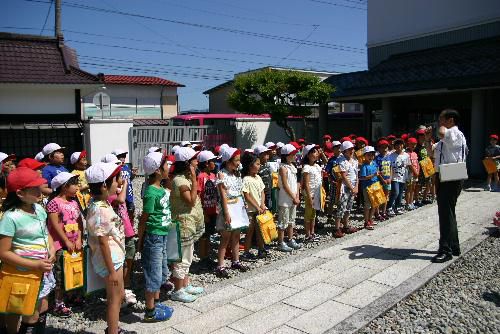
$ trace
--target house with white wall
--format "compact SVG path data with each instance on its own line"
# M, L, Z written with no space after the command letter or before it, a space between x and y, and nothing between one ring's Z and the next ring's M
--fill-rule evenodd
M489 133L498 133L500 129L500 16L500 6L498 0L442 0L438 1L406 0L368 0L367 49L369 70L336 75L325 80L337 88L331 98L340 102L356 102L364 105L367 123L378 125L367 129L372 139L394 132L398 134L413 132L418 125L436 125L439 113L446 108L456 109L462 116L461 127L469 143L469 171L472 176L479 176L485 172L481 162Z
M16 153L18 157L34 157L47 142L55 142L67 147L69 151L82 149L84 139L82 135L81 108L81 97L99 89L103 85L97 76L80 69L75 51L66 45L62 36L56 37L47 37L6 33L0 33L0 151L11 153Z
M181 84L167 79L150 76L140 76L108 74L99 74L100 77L104 84L103 88L97 93L83 98L83 119L168 119L175 116L179 113L179 101L177 89L185 86ZM95 94L105 94L109 100L107 104L101 109L94 104Z

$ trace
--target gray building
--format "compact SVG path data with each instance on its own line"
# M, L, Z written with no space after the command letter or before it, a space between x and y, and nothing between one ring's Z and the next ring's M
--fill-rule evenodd
M471 176L480 176L485 172L481 162L489 133L499 133L500 120L500 6L497 0L443 0L437 1L423 0L369 0L368 5L368 29L367 36L368 70L332 76L325 81L338 88L332 97L338 102L355 102L364 104L366 130L373 140L382 135L412 133L419 124L435 125L440 111L445 108L456 108L462 115L462 129L468 140L470 149L469 168Z

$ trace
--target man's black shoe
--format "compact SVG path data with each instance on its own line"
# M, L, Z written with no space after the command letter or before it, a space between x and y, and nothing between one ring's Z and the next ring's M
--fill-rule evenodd
M457 257L461 255L461 251L459 250L453 250L452 253L452 255Z
M448 261L452 259L452 255L447 253L440 253L433 257L431 261L434 263L443 263Z

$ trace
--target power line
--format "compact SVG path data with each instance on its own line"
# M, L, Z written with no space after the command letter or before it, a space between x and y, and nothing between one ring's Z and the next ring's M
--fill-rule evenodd
M240 16L227 14L196 8L183 5L170 1L163 0L169 2L169 5L190 10L210 14L212 15L233 18L243 20L258 22L264 23L275 24L294 26L300 26L304 27L305 26L314 27L316 24L307 24L287 22L268 20L263 19Z
M64 29L63 32L73 34L88 36L107 38L144 43L153 43L159 45L171 46L171 44L163 42L144 39L139 39L114 35L108 35L77 31L68 29ZM225 53L273 59L284 59L280 56L267 55L249 52L245 52L233 50L193 46L185 45L197 49ZM341 64L321 61L317 61L306 59L291 58L287 57L287 61L294 61L302 63L315 64L320 64L324 66L334 66L354 68L359 68L364 67L364 62ZM170 52L170 54L197 57L204 59L225 60L223 61L252 63L260 65L265 65L269 63L245 61L235 60L236 59L217 58L206 56L193 55L181 53ZM67 39L66 41L87 44L92 44L100 46L125 48L126 47L103 44L97 44L92 42ZM10 26L0 26L0 29L34 30L38 28ZM133 49L136 51L143 51L143 49ZM147 51L155 52L150 50L145 50Z
M49 16L51 11L53 0L50 0L49 7L45 18L44 23L41 30L39 35L42 35L44 30L45 30L45 29L48 19Z
M165 22L199 28L225 32L261 38L281 41L291 43L301 43L308 46L333 49L341 51L357 53L365 53L364 49L315 41L310 41L304 42L299 39L289 37L255 32L230 28L194 23L183 21L161 18L145 15L113 10L97 7L66 2L62 5L69 7L93 11L119 15L157 21ZM49 3L44 0L23 0L28 2Z
M146 62L134 60L126 59L122 59L103 57L99 57L84 55L80 55L77 57L81 58L102 61L109 62L128 63L126 64L133 63L145 65L153 65L162 68L176 67L178 68L198 70L209 71L224 73L233 73L233 71L220 69L205 68L199 67L195 67L184 65L161 64L161 63Z
M114 71L127 72L140 73L163 74L168 74L191 78L211 80L231 80L233 77L216 76L207 74L199 73L191 73L172 71L167 71L150 67L146 68L141 67L123 66L124 65L107 64L88 62L81 62L81 64L99 68L108 69Z
M158 53L163 54L170 54L197 58L206 59L219 60L224 61L245 63L250 64L254 64L264 66L273 66L272 64L260 62L245 60L241 60L231 59L219 57L213 57L201 56L193 54L181 53L169 51L152 49L147 49L131 47L130 46L114 45L99 43L85 41L73 40L69 39L68 42L78 43L83 44L99 46L113 48L117 48L127 50L146 52Z
M116 39L138 42L145 43L152 43L162 45L170 46L170 44L162 42L150 40L138 39L127 37L112 35L107 35L76 31L72 30L64 29L63 31L65 32L83 35ZM265 58L282 59L282 57L278 56L265 55L261 54L222 49L193 46L189 46L195 49L225 53L239 54L243 55L259 57ZM351 67L355 64L339 64L326 62L307 60L308 59L287 58L288 60L309 63L313 63L334 66ZM12 28L11 26L6 28Z
M321 0L309 0L307 1L318 3L334 6L347 8L359 10L366 11L367 9L363 7L360 7L354 6L338 3L333 2L329 1Z
M295 48L290 51L285 57L283 57L279 63L280 64L290 56L297 50L300 48L301 44L298 44ZM314 26L312 30L304 39L305 42L316 30L319 26Z

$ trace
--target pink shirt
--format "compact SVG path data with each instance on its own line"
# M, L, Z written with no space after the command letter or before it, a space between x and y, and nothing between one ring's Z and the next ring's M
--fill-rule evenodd
M418 160L418 156L416 152L414 150L413 152L407 151L406 153L408 154L410 159L411 165L416 169L417 175L412 175L412 177L415 177L419 175L420 167Z
M198 184L198 191L202 204L203 210L206 215L217 215L217 206L218 198L216 184L217 178L215 174L211 173L202 172L197 176Z
M46 208L48 213L57 213L59 217L59 226L65 231L66 235L71 242L76 242L78 238L79 232L78 219L80 215L80 210L76 200L67 201L60 197L56 197L48 203ZM53 239L54 245L56 251L61 249L65 246L63 242L55 231L52 225L49 222L49 232Z
M118 195L116 194L108 197L108 201L112 206L117 215L121 218L124 228L125 237L130 238L128 237L133 237L135 234L133 227L128 214L127 208L125 203L122 203L117 205L113 202L117 199Z

